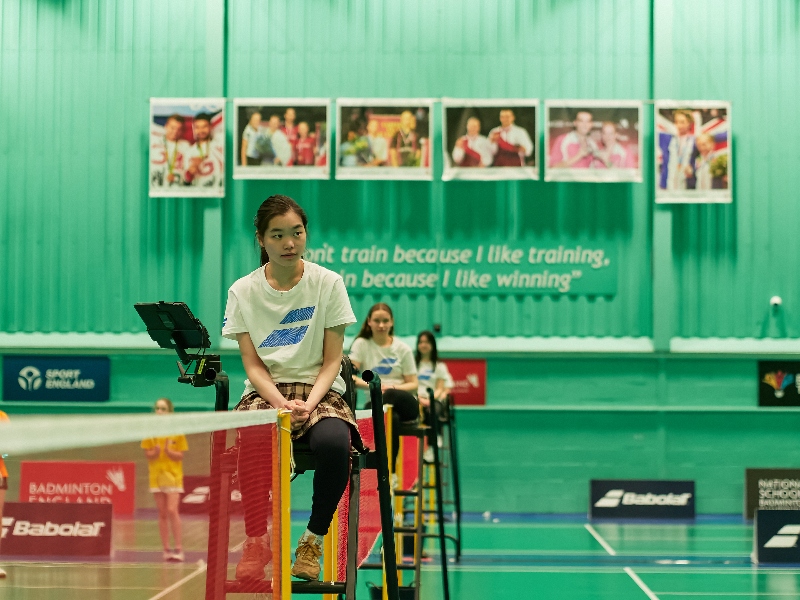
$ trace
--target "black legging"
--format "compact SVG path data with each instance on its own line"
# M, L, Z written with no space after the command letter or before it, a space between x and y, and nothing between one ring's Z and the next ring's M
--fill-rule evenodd
M308 443L314 455L316 463L313 480L312 510L307 529L318 535L327 535L333 516L349 480L350 454L350 424L337 418L326 418L313 425L298 441ZM270 455L263 449L272 447L269 432L266 427L249 427L240 429L239 472L239 481L244 511L245 531L248 537L257 537L266 534L268 516L271 512L270 499L272 465Z
M416 397L407 391L392 389L383 391L383 403L393 405L392 436L392 462L391 469L394 472L399 449L399 429L401 422L410 422L419 419L419 403ZM365 408L371 408L371 401L367 401Z

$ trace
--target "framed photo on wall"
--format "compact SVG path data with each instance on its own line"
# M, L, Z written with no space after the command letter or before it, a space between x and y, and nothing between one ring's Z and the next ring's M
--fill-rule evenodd
M225 129L224 114L225 100L218 98L151 98L149 148L149 197L221 197L225 195Z
M243 98L234 100L234 179L328 179L330 174L328 151L330 147L330 99L299 99Z
M606 101L574 100L554 100L545 102L546 125L545 130L545 144L547 155L545 181L622 182L642 182L640 126L643 106L641 101L610 100Z
M538 100L503 99L481 100L444 98L442 102L444 115L443 130L443 153L444 163L443 180L489 180L538 179L538 131L537 126Z
M655 138L656 182L656 203L732 203L732 167L730 138L731 126L731 103L718 101L656 101L655 106L656 134Z
M433 99L365 99L339 98L336 103L337 109L336 179L430 180L433 175L433 157L430 136L433 129Z

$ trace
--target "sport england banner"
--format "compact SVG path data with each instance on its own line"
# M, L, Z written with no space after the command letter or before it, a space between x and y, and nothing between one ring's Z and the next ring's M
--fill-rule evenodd
M112 508L110 504L101 506L81 504L45 504L18 502L9 502L5 504L2 519L2 540L0 544L0 555L13 556L108 556L111 550Z
M656 203L730 203L732 199L731 187L732 179L732 159L730 142L731 126L730 103L715 101L657 101L655 107L656 133L655 137L656 181Z
M616 243L586 240L542 240L526 243L465 243L459 246L431 246L409 240L395 240L366 245L329 239L320 246L307 250L303 257L341 274L350 293L387 293L469 295L615 295L617 287Z
M800 510L758 510L755 514L753 534L753 548L752 557L754 563L800 563L800 547L797 542L800 537Z
M21 461L19 497L21 501L31 503L75 503L99 505L104 504L113 505L115 516L134 514L135 503L135 463L131 462L57 461Z
M747 468L745 475L745 495L744 518L753 519L756 510L800 510L800 469L753 469Z
M235 179L329 179L330 126L330 99L299 99L245 98L234 100L234 166L233 175Z
M758 377L759 383L758 402L759 406L800 406L800 361L758 361Z
M620 101L554 100L545 102L545 146L547 153L545 181L624 182L642 182L642 154L641 143L642 101Z
M149 197L222 197L225 193L225 133L224 112L225 100L218 98L152 98L150 115L149 170Z
M590 480L590 518L635 518L658 519L693 519L695 515L695 481L649 480Z
M477 100L444 98L442 102L444 111L443 134L443 153L444 163L443 180L499 180L538 179L538 100L505 99L501 100Z
M336 134L337 158L336 179L430 180L433 176L432 147L430 137L433 127L433 99L359 99L339 98L336 103L337 121Z
M449 359L445 361L451 376L453 385L451 393L456 405L486 405L486 359Z
M110 362L108 357L73 356L69 357L43 356L4 356L3 361L3 400L44 401L108 401L110 396Z

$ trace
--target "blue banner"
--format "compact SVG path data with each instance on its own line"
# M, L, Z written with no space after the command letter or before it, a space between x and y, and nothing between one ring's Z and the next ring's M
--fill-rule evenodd
M3 399L7 401L108 401L110 397L110 362L108 357L85 357L25 356L5 356L3 360Z

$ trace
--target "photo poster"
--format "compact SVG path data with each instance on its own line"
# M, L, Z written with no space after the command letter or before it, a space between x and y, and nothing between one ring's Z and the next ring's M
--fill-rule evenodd
M328 179L330 171L328 152L330 145L330 99L318 99L234 98L234 179Z
M485 100L444 98L442 102L444 115L442 134L444 162L442 180L501 180L538 179L538 133L537 128L538 100L500 99Z
M642 152L641 143L642 101L607 100L603 101L573 100L554 100L545 102L545 146L547 150L547 159L545 169L545 181L620 182L642 182Z
M433 156L430 136L433 131L434 101L430 99L363 99L341 98L336 101L337 112L336 179L427 180L433 180Z
M225 193L225 125L224 118L225 98L150 98L149 179L149 197L223 197Z
M731 122L730 103L719 101L657 101L655 105L656 139L656 203L732 203L731 146L730 142Z

